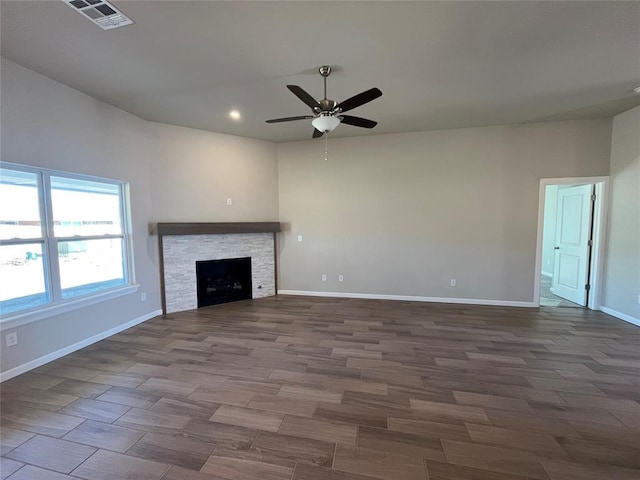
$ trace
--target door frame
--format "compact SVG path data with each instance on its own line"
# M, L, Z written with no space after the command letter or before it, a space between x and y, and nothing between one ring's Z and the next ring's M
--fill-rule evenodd
M605 245L609 198L609 176L599 176L597 177L544 178L540 180L539 195L536 254L534 277L534 287L533 302L535 307L540 307L540 295L543 229L546 188L549 185L595 184L596 198L594 207L593 226L593 243L591 252L589 280L590 288L586 308L593 310L599 310L601 306L602 284L604 269L604 251Z

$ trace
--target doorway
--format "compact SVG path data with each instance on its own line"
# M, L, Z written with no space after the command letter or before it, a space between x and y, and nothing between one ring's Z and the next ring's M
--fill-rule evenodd
M588 178L542 179L540 186L540 195L534 302L540 307L565 307L598 309L599 305L602 250L604 242L605 211L607 184L607 177L592 177Z

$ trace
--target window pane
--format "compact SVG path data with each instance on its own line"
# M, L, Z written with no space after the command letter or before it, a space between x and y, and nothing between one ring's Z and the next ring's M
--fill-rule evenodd
M40 217L37 174L1 168L0 173L0 239L25 238L40 238L42 234Z
M0 314L6 314L31 308L48 303L49 299L46 294L42 244L21 244L19 245L6 245L0 246Z
M58 243L60 276L63 299L86 295L125 284L124 283L123 241L120 237L116 239L106 239L62 242Z
M122 226L120 206L120 185L68 178L51 176L51 192L53 208L54 234L58 237L87 236L122 233Z

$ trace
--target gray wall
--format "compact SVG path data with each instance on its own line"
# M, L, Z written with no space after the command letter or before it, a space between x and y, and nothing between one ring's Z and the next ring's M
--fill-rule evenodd
M153 158L151 164L153 218L160 222L229 222L252 221L278 221L277 151L274 143L162 124L153 124ZM232 199L233 206L226 206L227 197Z
M277 182L275 146L269 143L151 123L103 103L3 58L1 93L2 108L1 157L3 161L112 178L130 182L135 276L141 290L148 293L147 302L142 302L138 292L16 328L20 345L1 349L1 367L3 372L154 312L160 309L160 293L157 238L147 233L151 221L208 221L277 220ZM201 187L210 189L210 197L197 197L191 192ZM219 199L234 196L234 207L223 207Z
M611 196L606 255L605 286L603 306L634 319L640 324L640 106L614 117L613 126L610 170L611 180Z
M279 241L279 290L362 293L527 302L533 301L539 178L607 175L609 167L611 120L587 120L513 126L383 135L329 140L330 161L323 161L324 141L310 141L279 144L278 150L280 220L288 224ZM449 287L450 278L457 279L457 287ZM303 234L303 243L296 242L297 234ZM321 282L322 273L328 274L328 282ZM344 283L337 281L338 274L344 274Z

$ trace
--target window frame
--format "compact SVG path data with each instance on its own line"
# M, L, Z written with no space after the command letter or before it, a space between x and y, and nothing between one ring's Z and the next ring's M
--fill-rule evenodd
M25 324L106 300L135 292L139 288L135 283L135 276L129 186L128 182L107 178L4 162L0 162L0 169L36 174L39 211L40 215L40 237L0 239L0 246L11 245L40 244L42 249L45 291L47 303L5 314L0 315L0 331ZM55 236L54 226L51 177L56 177L114 185L118 187L119 210L121 225L121 234ZM64 298L61 282L58 245L63 242L98 240L119 238L122 243L123 283L119 285L86 294Z

